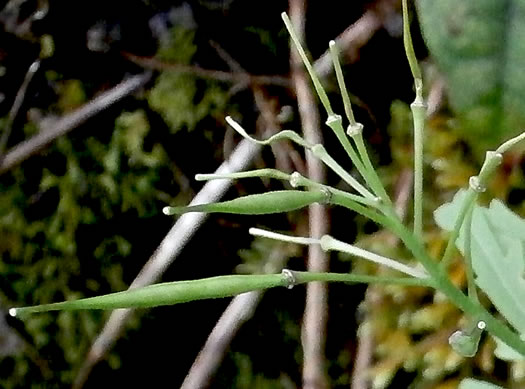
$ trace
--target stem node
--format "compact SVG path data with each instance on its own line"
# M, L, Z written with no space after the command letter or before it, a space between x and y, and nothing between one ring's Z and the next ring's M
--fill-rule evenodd
M284 282L287 289L292 289L295 285L297 282L296 278L294 274L291 270L287 269L283 269L281 273Z
M474 192L478 193L482 193L486 191L486 187L481 181L479 177L480 176L471 176L469 180L469 186Z
M340 125L342 122L342 116L334 113L334 114L329 115L325 123L328 126L331 128L338 124Z
M361 134L362 134L362 132L364 127L361 123L357 123L351 124L347 127L347 132L346 130L347 135L348 135L353 138Z

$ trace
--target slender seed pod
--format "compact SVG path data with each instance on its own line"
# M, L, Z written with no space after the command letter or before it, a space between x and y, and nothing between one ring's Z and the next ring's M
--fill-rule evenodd
M313 203L325 203L329 200L330 194L326 191L311 191L289 190L274 191L240 197L233 200L222 202L205 204L183 207L164 207L163 212L168 215L180 214L190 212L223 213L254 215L269 214L287 212L303 208Z
M280 286L288 287L289 281L281 274L269 274L267 275L234 275L214 277L196 280L171 282L156 284L141 288L131 289L124 291L100 296L76 300L18 308L10 308L9 313L13 316L20 316L31 313L58 310L107 309L130 308L148 308L158 306L178 304L196 300L228 297L251 291L265 289Z

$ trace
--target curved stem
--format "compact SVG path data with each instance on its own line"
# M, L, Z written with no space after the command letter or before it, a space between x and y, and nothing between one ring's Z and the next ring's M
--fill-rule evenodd
M440 264L430 257L420 239L416 236L404 226L395 213L388 214L388 209L385 210L386 215L380 214L376 211L365 207L359 204L353 203L334 194L331 198L331 203L341 205L358 212L390 230L399 237L406 247L423 266L434 283L436 289L442 292L448 299L465 313L480 320L483 320L487 325L487 331L500 339L523 355L525 355L525 342L521 339L519 335L488 312L485 308L468 297L451 282L443 268ZM480 171L480 176L486 177L489 175L486 172L482 175Z
M429 274L435 284L436 289L442 292L448 299L465 313L480 320L484 321L487 325L486 329L492 335L500 339L521 354L525 356L525 343L516 332L512 330L506 325L491 314L481 305L475 302L458 289L449 279L447 275L443 270L441 266L430 257L421 243L416 240L411 232L409 231L398 221L389 219L390 228L394 229L399 237L416 258L421 262Z

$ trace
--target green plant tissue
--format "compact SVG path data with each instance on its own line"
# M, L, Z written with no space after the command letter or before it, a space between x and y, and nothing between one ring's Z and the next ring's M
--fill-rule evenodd
M525 122L525 0L417 0L418 12L423 35L432 56L446 80L450 106L458 115L461 126L469 136L484 144L480 147L493 147L505 137L517 134Z
M482 289L499 311L520 334L525 334L525 306L522 301L525 295L525 280L523 276L525 269L525 259L524 254L525 234L519 233L525 231L525 221L508 209L504 204L497 200L492 200L488 208L476 205L473 212L471 231L471 247L472 265L476 278L476 284ZM466 195L466 191L460 190L451 202L443 205L434 212L436 222L443 230L452 231L459 211ZM456 246L464 254L465 229L463 224Z
M505 389L501 387L487 382L477 380L470 378L465 378L467 379L463 379L458 388L459 389Z

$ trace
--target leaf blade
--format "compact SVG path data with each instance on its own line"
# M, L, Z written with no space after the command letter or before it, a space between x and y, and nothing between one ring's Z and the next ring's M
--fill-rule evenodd
M505 389L501 387L487 382L474 379L470 378L465 378L467 379L463 379L458 387L458 389Z
M522 302L525 291L525 280L523 276L525 271L524 252L523 241L516 236L508 233L509 226L518 225L525 222L502 204L494 200L488 208L475 205L471 230L472 238L472 264L476 277L476 283L486 294L502 315L521 333L525 333L525 306ZM437 224L445 230L449 231L453 229L455 219L466 193L465 191L459 191L451 202L443 205L435 211L434 216ZM456 245L463 254L464 246L465 232L462 227Z
M485 135L480 140L490 144L500 140L504 134L515 133L525 122L525 78L522 71L525 61L524 47L522 43L525 38L525 0L466 0L459 2L452 0L419 0L417 3L423 35L436 63L447 80L449 97L451 106L459 115L465 128L474 135Z

